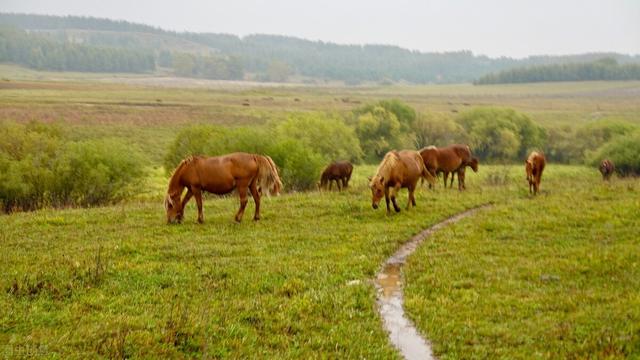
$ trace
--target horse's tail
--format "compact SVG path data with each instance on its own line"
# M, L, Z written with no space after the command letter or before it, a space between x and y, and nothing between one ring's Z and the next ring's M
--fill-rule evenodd
M257 176L258 186L262 189L267 191L272 194L279 194L282 188L282 183L279 177L278 173L277 168L271 157L264 155L256 155L255 158L258 165L258 172Z
M415 156L415 160L418 164L420 170L421 176L421 184L423 184L425 179L426 180L432 185L435 185L435 181L436 181L435 177L431 174L424 163L424 161L420 153L416 152Z

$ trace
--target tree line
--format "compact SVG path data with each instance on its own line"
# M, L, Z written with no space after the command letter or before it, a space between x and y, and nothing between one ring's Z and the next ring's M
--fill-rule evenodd
M96 72L131 72L135 73L150 72L155 71L155 58L153 53L148 51L90 46L68 42L58 42L36 34L31 34L18 29L6 27L0 29L0 62L10 62L41 70Z
M409 50L395 46L381 45L340 45L328 42L306 40L293 37L268 35L253 35L242 37L227 34L205 33L177 33L148 26L121 21L71 16L64 17L17 14L0 14L0 24L6 24L29 30L45 30L54 37L66 39L67 31L85 29L84 33L74 32L73 37L81 38L86 44L131 49L145 49L153 52L158 62L161 51L176 54L188 53L195 57L213 57L218 64L237 69L251 75L253 80L286 81L292 74L312 79L308 81L341 80L349 84L357 84L365 81L382 83L404 81L415 83L443 83L470 82L485 75L516 67L545 65L550 63L567 64L593 61L604 56L613 58L624 67L629 63L640 63L640 57L615 54L588 54L565 56L533 56L525 59L491 58L465 51L430 53ZM212 73L227 74L225 70L201 71L195 66L190 76L202 77ZM141 37L141 33L151 35Z
M640 80L640 64L619 64L617 60L613 58L604 58L593 62L583 63L556 64L535 66L506 70L496 73L486 75L473 82L478 85L506 83L554 82L552 81L581 81L604 80Z

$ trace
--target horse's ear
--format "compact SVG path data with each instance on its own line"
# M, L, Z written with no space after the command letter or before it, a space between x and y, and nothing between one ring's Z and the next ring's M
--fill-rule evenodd
M384 177L380 177L380 183L383 184L384 182Z
M370 181L372 180L372 177L369 177L367 178L369 182Z

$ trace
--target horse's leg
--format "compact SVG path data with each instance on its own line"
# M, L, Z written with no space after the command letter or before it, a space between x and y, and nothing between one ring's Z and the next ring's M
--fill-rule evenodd
M328 187L330 192L332 189L333 180L330 179L329 181L329 185Z
M390 212L390 205L389 192L389 188L385 186L385 197L387 213L388 215Z
M392 193L391 194L391 200L393 205L396 212L400 212L401 210L396 201L396 197L400 189L401 184L397 184L394 188Z
M339 178L337 180L336 178L336 183L339 193L342 189L341 184L341 179Z
M201 189L194 187L192 190L193 194L195 197L197 205L198 211L198 220L199 224L204 222L203 215L202 198L202 194Z
M447 187L448 173L447 171L443 171L444 185L445 190Z
M413 187L409 187L408 190L408 201L406 209L409 210L411 207L411 205L416 206L414 195L415 186Z
M455 178L456 171L452 171L451 173L451 177L449 189L450 187L451 189Z
M183 212L186 205L193 195L193 193L191 189L189 187L188 190L183 199L182 198L181 207Z
M240 207L235 217L235 221L237 222L241 222L248 200L248 186L249 185L244 182L240 183L239 181L236 186L240 200Z
M257 189L256 181L254 180L251 185L250 188L251 193L254 200L255 206L254 220L256 221L260 219L260 195Z

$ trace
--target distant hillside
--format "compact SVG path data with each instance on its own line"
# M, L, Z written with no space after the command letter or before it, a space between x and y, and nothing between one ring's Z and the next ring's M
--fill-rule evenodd
M405 81L415 83L441 83L470 82L485 75L523 66L588 62L605 57L615 59L619 64L640 63L640 57L610 53L561 56L535 56L524 59L496 58L475 55L469 51L438 53L424 53L386 45L345 45L274 35L252 35L241 38L236 35L208 33L176 33L145 25L113 20L70 16L65 17L16 14L0 14L0 25L10 26L27 31L30 36L37 36L63 44L79 44L89 47L120 49L152 52L157 66L171 69L176 75L220 79L245 79L272 81L287 81L293 77L310 81L340 80L353 84L364 82L390 82Z

